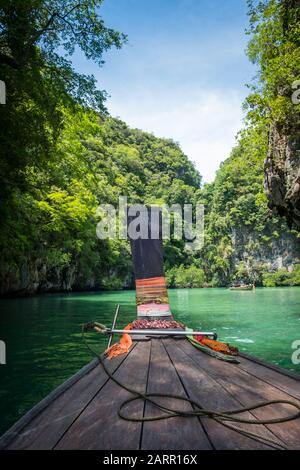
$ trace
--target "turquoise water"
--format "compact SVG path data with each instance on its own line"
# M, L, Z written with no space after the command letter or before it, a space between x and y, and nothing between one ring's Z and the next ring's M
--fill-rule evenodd
M7 365L0 365L0 434L4 431L29 409L62 382L91 359L81 340L80 324L93 320L110 325L117 303L121 305L118 326L124 326L135 317L135 293L131 291L122 292L50 295L46 295L29 298L4 300L0 300L0 339L5 341L7 350ZM293 365L291 359L293 341L300 340L300 288L280 288L258 289L254 291L231 291L224 289L179 289L170 291L170 302L175 318L194 328L214 330L218 333L220 339L237 345L241 350L260 357L273 363L300 373L300 365ZM90 339L100 352L105 348L107 339L91 333Z

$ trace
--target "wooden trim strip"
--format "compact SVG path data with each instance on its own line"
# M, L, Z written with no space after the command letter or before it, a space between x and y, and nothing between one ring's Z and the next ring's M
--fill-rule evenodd
M32 408L1 436L0 441L0 449L3 449L8 446L19 433L40 413L63 393L71 387L85 375L96 367L99 363L98 359L94 358L93 360L82 368L76 373L57 387L49 394Z
M289 377L295 380L300 381L300 374L297 373L281 367L274 364L271 364L267 362L262 359L258 358L255 356L249 355L245 353L240 352L239 355L244 358L253 362L261 365L277 372L281 374Z
M32 421L64 393L99 365L99 361L98 358L94 358L93 360L82 368L76 373L57 387L31 409L0 437L0 450L6 448L12 444L19 436L26 427L29 426ZM130 351L131 352L137 344L134 343ZM127 357L125 354L121 362ZM104 352L101 356L104 357ZM109 380L108 376L106 380ZM118 368L120 364L116 367Z

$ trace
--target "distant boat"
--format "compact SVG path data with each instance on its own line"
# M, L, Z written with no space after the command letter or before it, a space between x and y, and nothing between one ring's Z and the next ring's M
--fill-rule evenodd
M254 285L252 284L243 284L239 285L234 285L230 287L229 286L229 290L238 290L249 291L254 289Z

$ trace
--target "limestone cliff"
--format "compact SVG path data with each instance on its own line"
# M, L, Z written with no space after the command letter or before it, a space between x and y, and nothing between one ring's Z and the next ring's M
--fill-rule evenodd
M263 267L264 271L273 272L283 268L290 272L292 272L296 264L300 262L300 242L291 232L282 233L277 239L270 233L265 232L260 234L256 232L247 229L247 227L240 227L233 230L231 236L233 248L233 267L237 267L240 262L244 262L247 267Z
M275 209L278 213L286 218L290 226L300 229L300 129L295 129L288 134L273 123L270 129L269 140L269 149L267 158L265 162L265 188L269 203L270 208Z

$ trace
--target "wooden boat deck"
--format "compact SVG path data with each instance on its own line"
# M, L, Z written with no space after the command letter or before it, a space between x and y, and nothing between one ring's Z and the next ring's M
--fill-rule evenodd
M119 449L174 450L249 449L269 449L267 445L228 429L209 418L188 418L174 417L170 419L143 423L126 421L119 418L117 412L119 405L131 395L108 378L96 359L59 387L15 424L0 440L0 447L8 449L79 449L114 450ZM129 353L107 362L110 370L119 380L142 392L171 393L189 397L201 403L204 408L217 410L234 409L271 399L285 399L300 402L300 376L243 356L239 365L220 361L203 353L192 346L186 339L158 338L146 341L135 341ZM291 449L300 449L300 419L280 424L264 425L236 425L242 428L276 440ZM251 418L275 418L291 412L291 408L285 404L242 414ZM148 416L162 413L152 405L137 401L130 405L131 414L137 416ZM171 405L189 408L190 404L175 400Z

